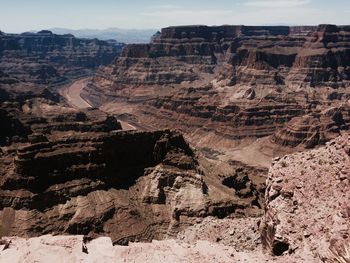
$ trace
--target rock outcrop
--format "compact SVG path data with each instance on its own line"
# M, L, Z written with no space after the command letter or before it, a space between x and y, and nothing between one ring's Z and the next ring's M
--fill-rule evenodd
M110 132L73 130L59 129L41 131L40 136L28 136L29 143L23 142L4 147L0 161L1 167L1 209L0 214L1 222L8 234L14 235L31 236L48 233L64 233L89 235L93 237L103 234L111 236L116 244L126 244L130 241L147 241L175 234L184 227L195 222L199 219L210 215L221 218L247 208L254 209L256 195L240 198L232 194L219 193L216 185L207 184L193 153L181 135L169 131L147 132L116 131Z
M51 134L58 132L106 132L121 129L121 126L117 119L96 109L92 109L84 111L75 110L57 102L47 99L42 98L43 94L48 98L52 96L54 100L58 97L45 89L36 93L20 93L13 96L9 95L9 100L1 103L0 110L0 120L3 128L0 133L0 146L8 146L15 142L29 142L34 141L37 136L42 138L42 135Z
M295 147L299 145L302 145L307 148L312 148L320 144L324 144L339 135L340 131L349 129L350 119L350 110L349 106L341 106L339 107L331 107L323 111L316 111L310 114L294 118L272 136L272 141L283 146L288 146Z
M350 178L349 170L350 166L350 136L345 134L329 142L326 146L318 149L286 156L275 160L269 172L265 200L265 213L261 226L262 240L265 248L275 255L281 255L287 253L298 255L306 262L348 262L350 247L350 216L349 212L350 188L349 182Z

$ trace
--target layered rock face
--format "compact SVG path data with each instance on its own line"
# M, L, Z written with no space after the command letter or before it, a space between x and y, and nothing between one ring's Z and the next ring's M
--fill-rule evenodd
M179 230L201 218L210 215L222 218L239 211L244 213L244 209L255 208L259 211L254 191L243 198L236 196L226 188L227 193L223 192L212 182L208 184L191 150L181 135L169 131L149 132L127 132L117 131L110 133L102 132L50 131L50 133L32 138L30 143L13 144L3 149L1 160L1 207L0 216L2 224L8 235L21 235L30 236L47 233L59 233L82 234L93 236L109 235L116 244L126 244L130 241L146 241L176 234Z
M337 129L329 129L329 120L318 128L310 119L308 130L320 129L320 133L327 133L326 137L332 138L348 127L349 93L350 77L349 70L350 30L348 26L321 25L317 27L268 27L228 26L216 27L196 26L164 28L160 34L154 37L150 44L130 45L125 47L121 56L113 64L98 71L92 81L83 92L83 96L93 105L101 106L110 111L126 103L132 106L135 117L140 124L169 127L174 124L191 137L194 130L212 131L219 136L235 138L262 137L274 134L279 129L285 129L274 136L276 144L295 146L303 143L306 136L288 130L298 129L296 120L289 123L294 117L319 114L325 111L330 111L332 107L343 107L344 125L336 124ZM325 142L322 137L315 144ZM282 132L290 136L281 136Z
M307 148L313 148L319 144L323 144L337 136L341 130L348 130L350 122L349 115L350 117L350 108L341 106L339 107L331 107L323 111L316 111L313 113L294 118L281 129L276 132L272 137L272 141L281 145L295 147L299 145L303 145Z
M27 72L26 63L33 60L41 67L55 52L62 52L70 58L66 62L47 62L51 65L62 67L62 74L69 79L73 77L69 74L63 73L78 68L89 68L80 56L75 57L78 47L74 43L90 45L88 40L76 40L69 36L57 36L47 32L41 32L35 35L3 36L8 40L0 43L7 45L0 59L10 59L10 56L17 56L22 68L14 69L5 63L0 71L0 120L2 128L0 134L0 222L2 235L36 236L47 233L60 234L82 234L94 237L105 235L111 237L114 244L126 244L130 241L149 241L175 235L181 230L208 216L220 218L231 216L260 215L262 202L261 197L262 190L245 174L240 174L241 185L238 189L226 182L216 173L210 173L206 160L202 166L203 158L198 156L179 133L168 130L148 131L121 131L121 123L112 115L95 108L77 109L58 95L52 83L47 83L45 75L38 75L37 79L28 78L21 73ZM18 43L22 44L30 41L26 48L35 47L35 51L11 49L10 43ZM101 62L97 59L91 69ZM235 173L228 180L235 180ZM72 45L67 44L68 39Z
M106 65L110 63L120 54L123 44L117 43L110 43L106 41L100 41L96 39L80 39L76 38L72 35L56 35L49 31L44 30L37 33L9 34L0 34L0 70L11 77L15 77L27 82L33 82L37 84L49 84L53 85L58 84L68 79L90 74L101 65Z
M345 134L330 142L324 147L306 152L289 155L275 160L269 172L265 200L265 214L261 224L262 240L265 247L276 255L291 253L300 257L302 262L349 262L350 226L349 202L350 194L349 174L350 162L350 139L349 134Z
M144 132L130 131L121 131L121 126L115 117L96 109L79 110L67 106L54 94L42 87L32 90L32 85L24 86L17 82L12 89L4 89L0 109L0 119L3 128L0 133L0 217L3 234L9 235L32 236L48 233L57 233L84 234L93 237L104 235L110 236L115 244L126 244L130 241L148 241L173 236L182 229L207 216L222 218L232 215L261 215L261 191L247 176L241 175L241 185L238 190L224 183L221 178L208 172L200 163L196 155L180 134L169 130Z
M289 75L286 79L289 85L297 84L303 86L301 82L306 82L315 87L323 86L336 88L349 86L349 71L350 57L349 40L350 36L349 34L350 26L338 27L334 25L320 25L309 41L305 42L301 51L297 55L293 64L293 67Z
M35 137L42 138L40 140L45 140L42 135L49 134L53 134L56 132L106 132L121 129L121 126L117 119L96 109L81 111L71 108L60 102L58 95L51 92L47 89L42 87L34 87L30 84L28 85L11 86L10 91L6 89L2 90L4 95L0 100L0 121L3 128L0 133L0 146L9 146L13 143L25 143L38 140Z

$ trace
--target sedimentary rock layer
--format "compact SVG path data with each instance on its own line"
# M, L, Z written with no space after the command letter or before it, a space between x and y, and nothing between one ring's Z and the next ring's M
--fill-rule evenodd
M206 183L193 153L181 135L169 131L149 132L128 132L118 131L110 133L92 132L86 133L56 132L45 135L37 142L19 144L5 148L1 160L1 222L8 234L29 235L48 233L61 233L82 234L97 236L103 233L111 236L116 244L125 244L129 241L142 240L149 240L175 234L186 225L194 223L196 219L211 215L221 218L231 214L254 206L259 210L254 188L250 189L246 196L241 198L227 192L218 193L217 186Z
M334 107L343 109L344 125L336 124L337 128L330 128L328 118L317 118L323 123L318 127L314 121L308 121L310 132L317 129L328 135L313 140L318 144L339 135L339 130L348 128L348 108L350 77L350 26L319 25L315 27L274 27L228 26L217 27L195 26L163 28L159 35L154 36L150 44L127 45L118 59L111 65L99 70L91 82L83 91L83 95L92 105L105 106L108 110L113 111L113 102L117 108L124 103L131 105L136 119L147 126L169 127L174 123L189 135L198 128L208 131L213 131L220 136L236 138L251 137L262 137L274 134L278 129L291 130L292 125L297 125L295 120L289 123L294 117L319 114ZM281 131L274 136L276 142L281 145L295 146L308 141L297 133Z
M89 74L100 65L106 65L112 62L116 56L120 54L123 44L117 43L111 43L94 39L80 39L76 38L72 35L58 35L54 34L49 31L44 30L37 33L9 34L0 34L0 70L11 77L15 77L23 81L39 84L46 84L55 85L67 80Z

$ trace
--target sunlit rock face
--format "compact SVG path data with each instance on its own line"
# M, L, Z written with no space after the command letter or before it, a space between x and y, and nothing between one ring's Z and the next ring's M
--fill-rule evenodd
M37 33L9 34L0 34L0 70L12 77L16 77L22 80L39 84L48 84L55 85L75 77L83 76L91 73L101 65L106 65L112 62L121 52L123 44L97 40L98 39L80 39L76 38L72 35L57 35L47 30L43 30Z
M185 26L164 28L149 44L127 45L118 59L112 64L99 70L81 95L93 105L100 106L111 103L108 109L113 111L113 102L132 104L136 118L148 125L170 127L174 124L189 136L200 127L204 131L211 131L222 137L236 139L274 135L271 141L283 146L302 146L310 147L324 142L339 135L339 131L349 128L350 44L350 26L319 25L314 27L282 27L226 26L213 27L201 26ZM302 121L296 121L295 117L300 117ZM316 122L322 122L319 127Z

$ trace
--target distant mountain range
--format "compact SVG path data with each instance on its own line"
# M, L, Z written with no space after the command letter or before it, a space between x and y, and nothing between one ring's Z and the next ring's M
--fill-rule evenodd
M119 42L128 43L146 43L150 42L150 38L159 30L155 29L130 29L110 28L102 30L92 29L78 29L78 30L62 28L51 28L49 30L56 34L72 34L79 38L97 38L101 40L107 40L111 39L116 40Z

